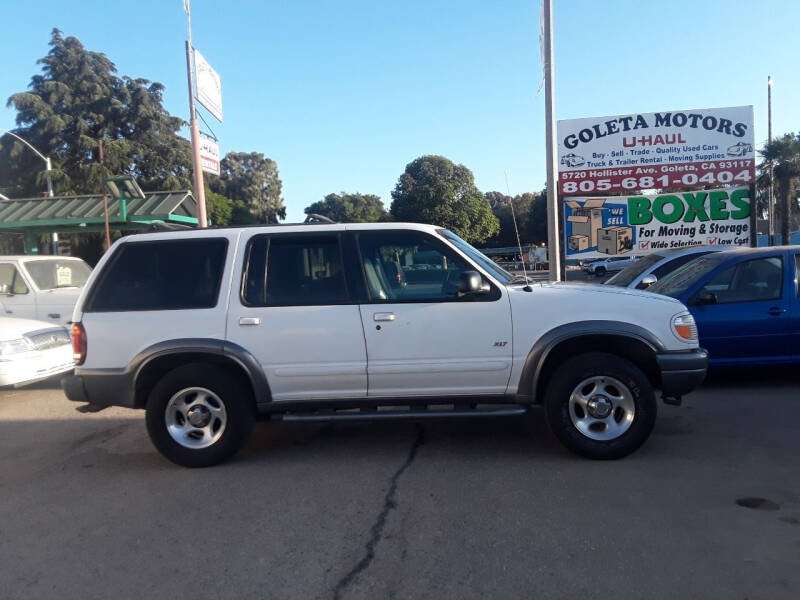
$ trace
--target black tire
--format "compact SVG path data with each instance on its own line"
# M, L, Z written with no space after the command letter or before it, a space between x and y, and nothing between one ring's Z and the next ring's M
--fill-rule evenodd
M146 424L151 441L163 456L176 464L187 467L207 467L221 463L230 458L246 443L251 434L255 418L252 394L245 382L235 373L216 365L196 363L184 365L169 372L160 379L150 393L146 408ZM178 443L168 431L166 411L169 401L181 391L193 387L204 388L214 393L223 405L226 414L224 430L211 445L201 448L190 448Z
M595 270L595 274L597 277L601 277L605 275L607 271L605 267L599 267Z
M590 459L616 459L624 457L637 449L646 441L653 429L657 413L657 404L653 387L641 369L629 361L618 356L605 353L587 353L573 357L562 364L551 377L547 385L544 401L547 422L554 435L571 451ZM633 416L627 429L617 437L607 440L597 440L580 431L573 418L580 419L580 414L571 414L571 410L582 411L580 407L571 409L570 397L581 383L598 376L612 378L626 386L629 393L628 403L633 405ZM589 422L605 427L599 419L596 424L588 413L584 413L584 423ZM602 431L595 435L604 435Z

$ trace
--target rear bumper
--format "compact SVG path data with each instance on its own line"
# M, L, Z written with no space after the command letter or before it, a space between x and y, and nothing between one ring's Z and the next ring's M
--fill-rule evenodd
M130 374L124 371L112 370L95 370L88 372L78 372L63 378L61 384L67 398L72 401L88 403L96 407L119 406L131 408L135 408L135 394Z
M669 398L678 398L699 386L705 379L708 366L708 353L703 349L700 348L685 352L663 353L655 355L661 374L661 387L663 396Z

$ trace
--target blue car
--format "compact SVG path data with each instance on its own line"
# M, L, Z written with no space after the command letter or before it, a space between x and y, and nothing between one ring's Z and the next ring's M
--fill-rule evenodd
M798 297L800 277L800 246L782 246L755 249L745 248L708 254L685 265L649 287L649 291L674 297L687 305L697 324L700 345L708 351L710 364L714 366L725 366L790 363L800 363L800 301Z

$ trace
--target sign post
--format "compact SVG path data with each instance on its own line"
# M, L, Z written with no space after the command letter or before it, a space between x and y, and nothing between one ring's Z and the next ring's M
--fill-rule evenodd
M194 97L194 71L192 62L192 40L190 0L184 0L184 9L187 15L188 38L186 45L187 72L189 93L190 126L192 147L194 191L197 203L198 225L201 229L207 227L206 207L203 176L201 165L199 125L197 119L197 115Z
M545 87L546 129L547 203L548 249L549 280L554 281L563 280L562 269L560 234L560 212L558 204L558 191L556 187L558 176L556 161L555 126L554 108L552 16L552 0L543 0L543 55Z

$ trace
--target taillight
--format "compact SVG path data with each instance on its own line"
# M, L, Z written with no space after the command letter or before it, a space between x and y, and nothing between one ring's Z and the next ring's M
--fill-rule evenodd
M85 330L81 323L73 323L71 329L71 334L74 364L78 366L82 365L85 361L87 352L87 338Z

